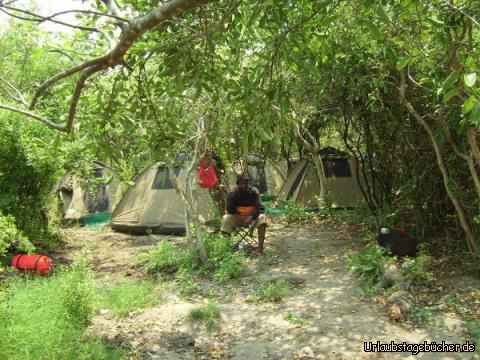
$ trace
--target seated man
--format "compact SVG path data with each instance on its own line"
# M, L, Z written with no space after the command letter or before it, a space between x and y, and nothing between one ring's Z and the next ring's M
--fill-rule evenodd
M242 175L237 178L237 187L228 194L227 200L226 213L222 219L221 232L230 235L238 226L245 226L258 229L258 254L263 256L263 248L267 224L265 213L265 208L261 200L259 191L256 188L249 186L249 177L246 175Z

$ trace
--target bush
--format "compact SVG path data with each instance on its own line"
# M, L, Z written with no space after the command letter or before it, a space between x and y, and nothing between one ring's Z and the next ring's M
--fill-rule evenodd
M87 325L92 317L94 309L93 306L95 298L94 297L94 274L84 255L76 258L74 262L68 270L63 273L60 279L61 287L61 300L64 308L69 317L72 318L72 321Z
M62 164L57 154L53 155L45 144L40 145L31 139L36 137L38 131L43 137L45 129L31 125L22 128L18 126L9 126L7 120L5 126L0 127L0 187L2 194L0 201L0 211L5 215L10 215L15 218L16 226L36 245L51 245L61 240L49 224L49 211L52 200L50 194L55 184L59 170Z
M7 249L18 240L19 246L21 248L22 243L25 243L27 239L22 233L22 232L18 230L15 224L15 220L13 216L3 216L0 211L0 256L4 255ZM1 270L1 263L0 268Z
M427 255L423 250L420 250L418 254L415 258L405 258L401 266L401 273L406 279L410 279L415 284L426 284L431 280L429 276L429 270L432 260L431 256Z
M92 316L93 300L93 295L91 291L94 287L92 273L83 261L77 261L74 265L61 271L56 272L53 276L46 278L39 277L14 279L2 293L0 290L0 321L2 325L0 329L0 358L12 360L61 359L119 359L121 354L114 350L109 350L97 339L82 339L83 333Z
M348 255L347 258L350 264L349 270L355 276L363 281L363 288L366 293L371 293L374 285L378 283L382 277L385 269L385 262L388 261L385 255L385 249L375 245L369 245L361 251L354 255Z
M223 282L229 279L239 277L245 270L243 255L232 252L232 242L231 238L216 234L204 231L203 236L208 259L207 263L200 266L200 253L198 247L194 247L192 253L187 250L181 249L169 242L165 241L161 241L156 248L146 254L139 257L140 261L145 261L145 268L147 272L152 273L161 271L172 272L180 271L180 276L184 278L186 273L193 270L197 270L204 275L209 276L213 271L213 278L219 282Z
M311 221L315 219L315 213L311 212L307 212L304 208L300 206L296 203L292 201L288 201L284 206L285 212L285 220L288 224L297 223L306 223Z
M209 261L207 267L215 269L213 277L217 282L224 282L229 279L236 278L245 272L244 258L241 254L232 252L232 238L206 232L204 232L204 237L206 250Z
M148 273L152 273L164 271L169 272L176 272L181 267L188 267L192 265L192 261L191 257L186 250L179 249L169 241L162 240L157 246L146 254L140 255L139 260L141 261L145 261L145 269Z

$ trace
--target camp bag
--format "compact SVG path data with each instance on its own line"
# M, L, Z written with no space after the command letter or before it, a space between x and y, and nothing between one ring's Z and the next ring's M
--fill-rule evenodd
M204 188L213 188L217 186L218 180L214 167L211 161L205 160L201 161L199 170L197 171L196 176L199 181L198 183L199 187Z
M51 259L47 256L43 255L37 255L19 254L14 256L11 262L12 266L26 273L37 273L42 276L48 275L53 268L53 264Z

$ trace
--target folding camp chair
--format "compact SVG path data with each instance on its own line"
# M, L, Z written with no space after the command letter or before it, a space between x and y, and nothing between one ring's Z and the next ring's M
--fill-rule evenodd
M254 233L255 228L251 227L241 226L236 229L235 234L238 234L241 238L234 243L233 248L235 249L239 249L239 245L242 243L246 243L251 246L253 247L257 246L256 241L254 238L253 231Z

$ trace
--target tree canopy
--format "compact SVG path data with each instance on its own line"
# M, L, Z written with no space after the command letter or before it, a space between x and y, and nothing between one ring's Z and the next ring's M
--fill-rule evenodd
M480 196L478 130L480 119L480 90L477 75L480 70L480 5L479 1L435 0L280 1L120 0L91 1L91 10L76 12L80 25L74 25L71 34L54 34L39 30L36 24L51 21L62 22L62 14L40 16L35 8L24 7L17 1L0 1L0 10L12 18L0 35L0 118L2 139L15 138L28 162L37 169L47 163L56 169L76 167L93 159L105 160L129 180L145 165L173 154L182 149L191 149L199 118L204 120L209 144L228 162L252 151L274 157L290 159L295 155L304 156L313 151L300 137L319 148L330 145L342 148L363 165L364 191L368 207L379 223L403 224L412 227L418 236L433 236L448 230L465 239L470 253L477 257L480 231L479 204ZM2 211L10 213L9 206L1 206ZM1 146L10 149L14 146L3 142ZM7 171L1 164L0 174Z

